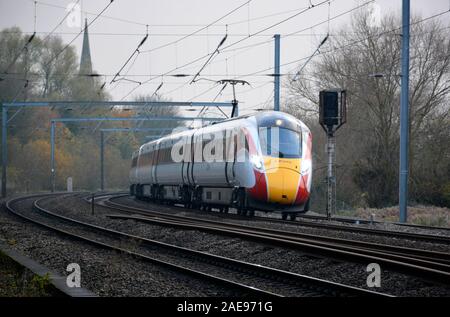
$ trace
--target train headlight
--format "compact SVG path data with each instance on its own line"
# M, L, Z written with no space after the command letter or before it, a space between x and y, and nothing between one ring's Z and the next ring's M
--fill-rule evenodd
M263 167L263 163L261 157L254 155L253 154L250 158L250 160L255 169L261 170Z
M310 173L312 165L312 161L308 159L309 160L306 160L304 159L301 164L301 174L304 175Z

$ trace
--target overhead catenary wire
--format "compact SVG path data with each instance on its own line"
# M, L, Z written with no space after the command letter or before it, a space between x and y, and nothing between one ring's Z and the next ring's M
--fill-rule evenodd
M320 52L316 55L328 54L341 49L347 48L373 38L377 38L390 33L400 30L402 26L395 28L377 33L358 40L353 41L349 43L339 46L333 48L329 50ZM433 15L414 22L409 23L411 26L436 18L445 14L450 13L450 10L446 10ZM309 58L309 56L303 58L288 62L281 65L281 66L285 66L290 65ZM265 69L259 72L264 72L274 68Z
M271 73L263 73L273 69L273 66L250 73L244 74L228 74L230 78L231 77L274 77L275 74ZM341 46L333 48L332 50L320 52L318 55L331 53L331 52L348 47L352 45L374 37L375 36L372 36ZM296 63L310 58L310 55L305 57L281 64L281 68L282 67ZM9 77L8 79L21 81L38 82L38 80L28 79L16 77ZM115 75L94 74L96 76L86 75L81 75L77 74L73 76L82 77L82 76L97 77L104 77L102 76L111 77ZM292 76L292 69L281 73L277 76L287 77L285 76ZM217 81L211 79L205 78L201 78L195 83L200 84L208 84L206 83L202 83L200 80L215 82ZM148 77L148 74L135 74L133 75L128 75L128 77ZM210 77L227 77L227 74L212 74L211 73ZM178 82L170 82L164 81L165 84L171 84L176 85L181 83ZM35 73L31 73L28 75L34 76L38 76L42 77L42 74ZM63 74L52 74L52 77L63 76L68 76ZM439 58L435 60L437 61L445 60L446 56ZM24 73L8 73L12 75L14 74L24 75ZM177 77L179 76L173 75L164 75L170 77ZM184 77L194 76L192 75L186 74ZM154 76L158 77L164 76L163 74ZM123 80L126 81L133 82L135 81L129 80ZM392 32L395 30L385 31L388 32ZM410 58L413 59L417 57L413 56ZM5 79L0 78L0 81ZM380 33L379 36L384 35ZM6 73L0 73L1 75ZM251 81L254 83L256 81Z
M249 0L235 8L224 15L205 26L200 28L195 31L184 36L179 39L164 44L159 46L142 52L143 53L149 53L169 46L173 45L190 37L207 29L211 26L222 20L240 9L252 1L253 0Z
M172 75L166 75L169 76L177 77L181 75L184 77L189 76L185 74L176 74ZM433 18L440 15L447 13L447 11L445 11L437 15L432 16L427 18L428 19ZM352 9L353 10L373 1L370 1L366 3ZM334 16L336 17L341 16L347 12L343 12L345 13L339 14L338 16ZM137 76L148 76L146 75L134 75ZM417 22L422 22L426 20L427 19L422 20ZM294 33L291 33L285 36L289 36ZM156 76L157 77L161 76L163 74ZM302 30L305 30L309 28L306 28ZM180 66L179 68L183 67L184 66ZM111 76L109 75L104 75L107 76ZM351 10L347 11L348 12ZM445 28L446 29L449 27ZM300 31L295 31L298 32ZM333 19L332 17L331 19ZM222 52L224 52L223 50ZM57 75L56 73L55 75ZM133 74L132 76L134 76Z
M203 65L200 69L194 76L191 82L190 82L191 84L196 82L197 77L201 75L200 74L203 70L213 58L215 56L218 54L219 54L219 50L220 48L225 42L227 38L227 34L225 34L225 35L220 42L216 48Z
M372 38L379 37L394 32L398 31L401 27L401 26L375 34L369 36L334 48L324 51L319 52L317 55L328 54L333 52L339 50L352 46L365 41ZM436 18L450 12L450 10L446 10L433 15L411 23L411 25L419 24L428 20ZM282 67L284 67L296 63L306 60L310 59L311 56L307 56L302 58L287 62L280 65ZM240 76L240 78L243 78L272 70L273 70L273 66L252 73ZM205 94L214 88L213 87L192 98L193 99L197 97ZM281 75L285 76L289 76L290 71ZM265 75L270 75L269 73Z
M72 40L68 43L56 54L47 62L47 65L49 65L54 61L71 45L85 30L87 28L93 24L111 5L114 1L115 0L109 0L110 2L96 15L97 16L83 28L82 29Z
M300 33L312 28L323 24L340 17L373 2L375 0L371 0L342 13L334 16L326 20L320 22L312 26L293 32L286 34L282 34L282 38L298 35ZM223 53L239 50L245 49L249 49L265 44L271 43L273 40L269 40L260 42L232 49L224 50L220 51ZM171 75L174 77L187 77L192 75L184 74ZM115 74L110 75L108 74L103 74L100 76L114 76ZM215 63L222 62L222 60L214 62L211 62L210 65ZM146 75L127 75L130 76L148 76ZM159 77L163 75L172 76L165 74L158 75L155 77ZM105 83L103 83L101 90L105 87ZM322 35L320 34L307 34L310 35ZM185 65L176 68L184 68ZM135 60L130 64L133 65L136 60ZM87 76L84 74L80 74L80 76ZM126 75L131 68L131 65L129 69L126 73ZM229 34L228 34L228 36L234 36ZM228 57L225 59L227 60L230 58ZM94 33L90 33L91 36ZM331 36L337 36L335 35L330 35ZM271 37L274 36L270 34ZM114 89L115 87L111 88Z
M111 81L110 84L112 84L120 74L120 73L126 66L132 58L136 55L139 55L140 51L139 50L146 41L148 38L148 32L143 39L140 42L137 47L132 53L121 67L117 72ZM137 56L136 57L137 60Z
M127 75L129 71L130 71L137 59L140 53L139 49L141 48L148 38L149 34L148 33L148 26L146 26L146 34L142 40L141 40L136 48L130 56L125 62L119 70L114 76L110 83L111 84L115 82L116 82L116 86L114 88L118 86L118 81L125 81L132 82L136 83L138 88L142 83L142 82L134 80L131 80L125 77L123 77L117 80L116 79L120 74L120 73L127 65L132 58L135 57L131 64L126 72ZM103 122L99 122L98 126L99 128L102 123ZM106 81L103 86L106 85ZM123 100L124 98L120 99Z
M137 60L139 56L139 52L138 54L135 54L135 56L131 63L129 64L128 68L122 76L122 78L133 77L147 77L147 75L139 76L130 76L129 73L133 67ZM106 78L109 77L115 77L117 73L113 74L103 74L104 78L105 76L105 81L104 86L106 86ZM110 87L110 91L114 90L121 82L120 80L116 80L115 83L115 87L114 85L111 89ZM139 84L142 84L141 80L140 82L139 80Z
M141 37L147 34L144 32L136 32L132 33L120 32L89 32L89 36L132 36ZM176 37L185 36L189 33L165 33L159 32L157 33L152 33L151 36L154 37ZM41 31L36 31L36 35L47 35L51 33L53 35L75 35L80 32L63 32ZM213 33L203 33L192 35L192 37L216 37L221 36L224 34L219 32ZM305 34L294 34L289 36L308 37L322 36L327 33L309 33ZM8 34L16 34L20 33L25 34L32 34L35 32L31 31L4 30L3 33ZM248 36L248 33L228 33L228 37L241 37ZM274 34L270 33L263 33L252 36L255 37L263 37L272 38ZM285 36L287 34L280 33L281 36ZM341 35L335 34L333 36L339 36Z
M248 49L254 48L262 45L272 43L272 39L268 40L234 48L226 49L221 50L221 53L233 52L237 50ZM306 27L300 30L295 31L287 34L281 34L281 37L284 38L299 35L303 32L315 27L319 26L328 22L328 18L311 26ZM354 11L375 1L376 0L370 0L353 8L332 17L330 17L330 21L336 19ZM193 75L189 74L176 74L170 75L167 71L166 73L156 74L151 78L152 80L158 78L162 76L181 77L189 77ZM176 67L175 70L184 68L208 56L212 53L208 53L208 54L197 59L187 64L180 66ZM136 74L128 75L126 71L127 77L148 77L148 74ZM224 58L226 59L211 62L210 65L222 62L226 60L228 61L230 57ZM115 74L98 74L99 76L110 77L115 76ZM327 34L317 33L315 34L305 34L311 36L323 36ZM77 76L91 76L91 74L80 74ZM342 34L331 34L328 36L338 36ZM273 34L264 34L268 36L273 37ZM133 35L137 35L146 35L141 33L140 33L139 33ZM58 74L52 74L52 76L58 76ZM441 30L448 29L448 27L446 27ZM61 74L61 76L66 76L66 74ZM130 34L124 33L125 36ZM229 37L234 35L228 34ZM133 65L133 61L129 66ZM228 73L224 76L228 77ZM216 75L221 77L224 75ZM173 69L169 72L175 71ZM10 73L13 74L19 74L17 73ZM90 33L91 35L96 33ZM151 36L154 36L153 32ZM291 10L290 12L295 10Z
M14 57L12 61L8 65L5 69L4 73L8 73L12 66L15 64L17 60L23 52L28 50L28 47L35 37L36 35L36 27L37 15L37 11L36 6L37 8L37 3L38 2L34 1L34 29L33 33L28 39L25 44L22 48Z
M368 36L337 47L324 51L320 51L317 55L329 54L335 51L349 47L373 38L380 37L387 34L400 30L402 26L396 27L392 29L373 34ZM422 19L414 22L411 22L410 25L415 25L426 21L432 19L436 18L445 14L450 13L450 10L447 10ZM267 75L274 75L272 74L261 74L273 70L274 66L266 68L250 73L241 75L241 78L258 75L258 74ZM304 57L287 62L280 65L282 67L290 65L309 59L311 55ZM282 74L282 76L289 76L289 74L292 70Z
M254 74L254 73L249 76L267 76L271 74ZM166 73L162 73L152 78L152 79L156 78L162 75L168 76L170 76L170 74L168 75ZM184 66L179 66L176 68L180 69ZM289 64L295 63L295 61L293 61L288 63ZM298 60L296 61L301 61L306 59L304 58L300 59L302 60ZM184 76L179 76L182 77L186 77L185 74L180 74ZM224 50L220 51L222 52L222 53L226 51ZM236 76L240 76L241 75L235 74ZM282 65L285 66L287 63L286 63ZM289 34L286 34L286 36L289 36ZM129 75L132 76L136 76L134 75ZM175 75L172 77L176 77ZM212 63L208 64L211 65ZM216 62L216 61L217 60L213 61ZM267 69L268 70L272 68ZM282 74L285 75L287 74ZM141 75L144 76L146 75ZM216 75L211 75L214 76ZM269 40L268 42L270 42ZM228 56L227 58L229 58ZM108 76L110 76L109 74ZM245 74L244 76L246 76ZM331 34L330 35L331 37ZM231 49L230 50L231 52Z
M152 97L157 96L158 91L161 89L164 83L163 80L155 90L151 96Z
M318 52L320 52L320 49L325 43L328 39L329 37L328 33L326 36L321 42L316 49L309 57L306 61L297 72L293 78L292 81L296 81L298 77L302 71L311 60L316 54Z
M213 100L213 102L217 100L217 98L219 98L222 94L226 87L227 87L228 83L225 83L219 92L213 99L212 102Z
M307 12L312 9L320 6L328 2L330 0L325 0L315 5L310 6L282 20L268 26L261 29L256 32L250 34L246 37L242 38L239 40L232 43L225 47L224 46L224 50L237 44L242 42L243 41L255 36L284 23L292 19L297 17L302 14Z
M15 55L13 59L8 65L4 71L4 74L8 74L11 68L16 62L22 53L28 49L28 47L35 37L36 33L33 33L28 39L25 44L19 52Z
M175 28L184 27L201 27L206 26L203 24L152 24L145 22L141 22L134 20L130 20L122 18L112 16L108 15L102 15L101 18L135 25L144 26L148 25L150 27L177 27ZM263 16L261 16L250 19L250 21L254 21L268 18L285 14L297 11L305 7L300 8L282 11ZM36 3L42 6L46 6L65 10L68 8L65 6L39 1L29 0ZM227 24L230 25L236 25L249 22L246 18L245 20L235 21ZM82 14L95 16L97 13L85 10L81 10ZM214 23L214 25L209 25L220 27L224 26L224 24Z
M77 0L77 2L73 4L72 5L72 9L67 11L66 15L62 18L58 24L48 33L46 35L42 41L44 42L58 29L67 18L72 12L73 8L78 5L78 3L82 0Z
M18 91L12 99L11 103L14 103L17 99L17 98L22 92L24 90L28 87L29 82L30 81L26 80L23 86L19 87ZM23 108L19 108L7 121L8 124L11 121L20 113Z
M303 10L292 15L282 20L277 22L249 35L246 37L232 43L224 48L224 50L233 46L241 42L266 31L281 24L294 18L314 8L322 5L328 2L327 0L321 2L316 5L312 5ZM211 57L214 52L213 52L189 62L180 67L177 67L163 74L163 75L167 75L176 70L195 63L207 57ZM123 99L127 97L142 85L140 85L135 87L123 97ZM158 77L154 77L142 83L145 84Z
M212 74L208 76L213 77L227 77L227 75L231 77L272 77L276 74L270 73L263 73L273 69L273 67L269 67L251 73L243 74ZM342 46L336 47L329 51L323 51L319 54L325 54L330 53L334 51L354 45L371 38L379 36L386 35L397 30L398 29L392 29L384 32L360 39L354 42L349 43ZM115 75L111 74L91 74L87 75L81 74L76 74L73 76L83 77L81 76L98 77L111 77ZM172 75L156 74L155 77L160 77L164 76L177 78L178 77L186 77L193 76L193 74L184 74L181 76L177 74ZM310 55L305 57L288 62L281 65L283 67L310 58ZM26 81L33 82L37 82L36 80L21 78L10 77L7 79ZM148 77L148 74L131 74L133 75L128 75L128 77ZM291 76L293 70L278 74L280 76ZM205 78L201 78L195 83L201 84L200 80L215 82L217 81L211 79ZM34 76L38 76L42 77L44 75L37 73L30 73L27 75ZM67 74L52 74L52 77L67 76ZM26 75L23 73L8 73L11 75ZM179 82L169 82L165 81L165 84L179 84ZM412 56L411 59L415 59L415 56ZM443 59L435 59L438 61ZM4 75L7 73L0 73Z
M267 99L264 101L257 104L243 109L243 111L248 110L254 110L258 111L259 108L262 107L261 109L265 109L265 108L270 102L273 98L274 94L274 91L272 90L269 95Z
M324 20L313 25L287 34L280 34L281 38L285 38L294 36L299 35L303 32L324 24L341 17L363 7L375 1L376 0L370 0L346 11ZM262 45L272 43L273 41L271 38L270 40L266 40L248 45L239 47L235 49L224 49L220 52L226 53L231 51L254 48ZM308 36L312 35L313 36L325 36L328 34L307 34ZM337 36L334 34L328 33L329 36ZM210 63L212 64L220 62L220 61ZM273 34L269 35L272 39Z
M238 10L244 6L248 3L252 1L253 0L248 0L248 1L242 4L229 12L223 16L210 23L204 27L203 27L176 41L169 43L166 44L158 48L160 48L165 47L183 40L187 38L192 35L202 31L212 25L225 18ZM124 96L120 99L122 100L127 98L132 93L142 85L137 85L130 91ZM147 83L156 78L164 76L170 74L171 70L170 72L165 73L160 76L156 77L152 77L148 80L143 83L143 84ZM153 50L149 50L147 51L142 51L145 52L150 52ZM175 68L175 70L179 68L178 65ZM197 60L198 61L203 59L203 58L203 57ZM208 57L211 54L207 54ZM152 49L154 50L158 49L157 47L156 49ZM193 62L192 63L192 64L196 62L197 61ZM183 67L185 66L187 65L183 65Z
M236 41L226 46L223 50L224 50L251 38L256 35L264 32L279 25L288 21L314 8L316 8L328 2L328 0L325 0L315 5L313 5L290 16L282 20L261 29L251 34L246 37ZM210 57L212 53L209 53L204 56L200 57L189 62L180 67L176 67L176 68L164 73L165 76L176 70L195 63L207 57ZM136 86L136 87L126 94L125 98L135 91L140 86ZM142 83L145 84L156 78L154 77Z
M376 0L370 0L357 6L351 9L327 19L316 24L312 26L307 27L300 30L283 35L281 36L284 38L297 35L300 33L318 26L327 23L329 24L331 20L337 19L338 18L344 15L352 12L375 1ZM239 47L235 49L225 49L220 52L224 53L232 51L245 49L245 51L244 52L248 50L262 45L272 43L272 39L268 40L244 46ZM224 61L222 60L210 63L210 65ZM234 57L238 55L238 54L234 54L236 55L231 56ZM328 33L324 35L331 35ZM225 60L226 60L230 57L228 57ZM270 36L273 37L273 35Z
M272 17L286 14L299 11L304 9L308 7L302 7L300 8L292 9L274 13L266 15L253 18L246 17L248 18L246 19L232 22L226 23L230 26L239 25L237 24L242 24L250 22L268 18Z
M213 98L212 102L216 101L218 97L222 95L222 93L225 89L227 87L228 83L225 83L220 90L217 95ZM205 106L204 105L197 115L198 118L202 113L205 109L206 112L207 107ZM228 118L228 116L218 107L221 112Z
M224 49L228 48L243 41L244 40L249 38L253 36L268 30L285 22L315 7L315 6L319 6L329 1L330 0L326 0L316 5L312 5L312 4L308 7L285 19L262 29L252 34L249 34L247 38L241 39L225 47ZM207 61L202 67L201 69L197 74L202 70L204 69L204 68L212 58L218 50L218 49L223 43L226 38L226 36L221 42L218 47L209 57ZM211 88L192 98L191 99L191 100L203 95L216 87L211 87ZM192 81L191 80L191 84L195 79L198 76L196 75ZM328 39L328 34L327 37Z

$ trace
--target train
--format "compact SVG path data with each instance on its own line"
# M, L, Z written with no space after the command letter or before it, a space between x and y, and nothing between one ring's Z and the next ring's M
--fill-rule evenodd
M289 114L278 111L264 111L223 120L200 128L178 131L144 144L133 153L130 172L130 194L138 199L170 204L181 204L186 207L210 211L215 210L227 213L232 207L239 215L252 216L256 211L281 213L281 218L295 220L296 216L309 210L312 175L312 136L309 128L300 120Z

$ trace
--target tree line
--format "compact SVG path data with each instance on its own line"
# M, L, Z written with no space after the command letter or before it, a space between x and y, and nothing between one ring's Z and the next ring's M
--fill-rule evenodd
M35 37L29 42L30 35L26 35L17 27L4 29L0 33L0 102L27 101L105 101L112 99L103 87L103 79L95 74L79 74L79 59L73 46L66 47L60 36ZM107 108L103 107L85 106L87 107L22 109L16 114L14 110L9 110L9 118L15 117L8 123L8 192L19 192L49 190L51 186L50 173L50 120L54 118L89 117L119 117L164 115L177 114L177 109L153 109L146 107L139 109L125 109L121 107ZM68 176L73 178L74 190L97 190L100 185L100 129L111 127L131 128L136 127L162 127L162 123L154 121L137 122L69 123L57 124L55 144L56 188L64 191ZM145 140L145 133L105 133L105 161L106 187L112 189L125 189L128 185L128 175L131 155ZM141 95L136 99L140 101L156 100L154 96ZM177 122L169 123L165 122L164 127L176 126Z
M359 12L353 16L351 22L330 35L329 46L321 48L321 53L314 57L313 62L307 65L296 81L290 80L285 84L289 95L286 99L286 110L307 121L313 132L315 167L313 192L317 209L324 209L324 202L326 167L326 155L325 151L326 137L318 123L318 97L320 90L339 87L347 90L348 121L337 133L336 163L338 208L349 206L383 207L398 204L400 98L401 64L401 17L391 13L384 16L379 25L371 25L371 12L367 10ZM409 128L409 202L445 206L450 206L450 122L449 118L450 84L450 38L447 26L434 19L424 21L419 15L411 18L410 55Z
M313 132L314 172L312 210L325 210L326 137L318 123L318 98L320 90L339 87L347 90L348 121L337 133L336 163L338 208L359 207L382 207L398 204L400 82L401 58L401 18L391 13L384 15L379 25L371 24L371 12L362 10L353 16L350 22L331 34L327 43L304 69L295 82L291 78L284 82L287 93L282 109L305 121ZM450 41L448 27L435 19L424 20L418 15L411 19L410 60L410 94L409 202L450 207L450 126L449 122L450 80ZM36 37L24 48L30 36L23 34L19 28L14 27L0 31L0 102L54 100L93 101L111 100L98 76L79 76L79 59L72 45L60 53L65 44L59 36ZM112 116L150 116L160 114L176 114L178 110L147 107L136 110L117 108L107 111L96 106L75 109L43 108L18 112L9 124L8 136L9 176L11 190L19 191L46 190L50 188L50 148L49 137L50 119L60 117ZM146 121L137 123L67 124L58 126L56 144L57 188L63 189L68 176L74 177L75 189L97 189L99 185L99 127L176 127L179 123ZM105 148L106 180L108 188L126 188L128 184L128 171L132 151L145 141L144 134L116 133L108 134ZM154 100L154 96L142 95L135 100Z

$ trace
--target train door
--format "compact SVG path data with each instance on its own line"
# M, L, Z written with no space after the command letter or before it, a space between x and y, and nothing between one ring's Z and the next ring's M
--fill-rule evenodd
M151 145L147 154L148 158L147 156L146 162L147 160L147 165L148 167L146 172L148 173L149 177L149 183L152 184L153 182L153 172L152 174L153 167L153 161L154 151L154 147L155 146Z
M190 137L190 138L187 144L190 148L190 149L188 153L190 157L189 158L183 165L183 182L184 180L190 185L194 185L194 180L192 172L193 172L194 163L194 159L195 139L195 131ZM186 137L186 141L188 140Z
M191 185L192 183L189 174L190 167L192 163L193 159L193 143L194 133L189 137L185 138L186 142L184 145L183 155L182 166L182 176L183 184ZM188 155L191 157L186 157L186 155Z
M153 149L152 162L151 173L152 177L151 177L153 184L157 184L157 172L158 160L159 148L159 144L160 142L155 143Z
M233 186L235 178L235 173L234 168L236 160L237 146L237 136L232 134L232 135L226 138L226 147L225 145L226 152L226 156L225 161L226 159L225 170L225 174L227 182L230 186Z
M143 170L142 172L143 159L142 154L143 156L142 146L139 150L137 158L136 167L134 176L135 176L136 183L141 183L143 178L142 176Z

